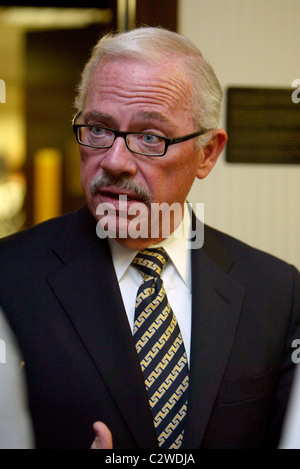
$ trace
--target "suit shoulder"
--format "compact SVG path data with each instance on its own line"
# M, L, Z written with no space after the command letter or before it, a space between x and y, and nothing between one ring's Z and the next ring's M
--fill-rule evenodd
M20 269L22 265L25 268L41 265L48 267L49 263L53 262L53 251L60 242L62 246L61 251L75 251L78 244L83 245L79 242L82 231L84 233L82 236L86 241L86 232L90 215L87 208L83 207L73 212L70 212L59 217L51 219L27 229L21 231L0 240L0 270L5 269L9 266L18 265Z
M5 269L7 265L11 266L15 265L22 266L24 271L31 268L36 270L38 267L49 270L51 264L58 260L63 263L74 256L88 245L96 236L95 226L96 222L86 206L77 210L52 219L25 230L21 231L1 240L0 241L0 269Z
M285 271L291 269L291 266L285 261L275 256L260 249L254 247L232 236L209 226L205 226L205 240L208 239L208 244L215 244L216 240L233 258L236 264L247 265L249 270L256 269L263 269Z

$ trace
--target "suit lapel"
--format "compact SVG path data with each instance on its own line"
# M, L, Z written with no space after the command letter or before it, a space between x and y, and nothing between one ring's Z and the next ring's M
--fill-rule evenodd
M73 236L68 229L55 248L56 255L61 258L65 264L62 269L48 278L48 282L58 299L98 370L105 382L114 400L127 423L139 447L156 447L156 438L143 379L132 336L127 319L110 255L108 243L96 237L95 230L95 222L90 220L90 216L86 214L76 228L73 226ZM76 229L76 242L74 242L74 233Z
M199 448L205 432L216 397L225 371L232 345L238 323L244 295L244 289L227 274L233 262L224 249L212 235L208 229L205 235L205 248L192 250L192 327L189 402L183 448L188 449Z

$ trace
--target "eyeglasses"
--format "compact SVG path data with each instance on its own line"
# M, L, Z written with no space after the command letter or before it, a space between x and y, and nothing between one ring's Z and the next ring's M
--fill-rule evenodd
M107 149L112 147L117 137L121 137L124 139L126 146L129 150L137 154L155 157L160 157L165 155L169 146L175 144L186 141L206 133L209 129L203 129L200 131L181 137L171 139L151 133L133 132L128 132L118 131L95 124L90 125L84 124L77 124L75 123L80 114L79 112L74 118L72 124L75 135L78 143L84 146L99 149Z

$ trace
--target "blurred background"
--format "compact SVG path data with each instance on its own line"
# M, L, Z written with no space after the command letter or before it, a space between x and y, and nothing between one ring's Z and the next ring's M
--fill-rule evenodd
M293 81L300 78L300 0L86 0L81 4L67 1L21 2L5 2L0 1L0 79L5 81L5 99L0 97L0 237L4 236L79 207L84 201L79 178L79 156L71 125L74 113L73 100L81 72L93 46L100 36L111 30L125 30L143 24L165 27L179 32L190 38L200 49L216 71L224 90L224 102L221 125L228 130L230 142L208 179L195 182L189 196L190 203L204 202L206 223L300 267L300 164L300 104L292 101Z

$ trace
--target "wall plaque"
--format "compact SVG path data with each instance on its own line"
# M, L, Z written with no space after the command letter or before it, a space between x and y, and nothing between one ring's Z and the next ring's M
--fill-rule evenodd
M293 88L284 89L268 88L242 88L232 87L227 89L227 130L229 139L226 148L226 161L233 163L261 163L300 164L300 103L296 103L292 99Z

